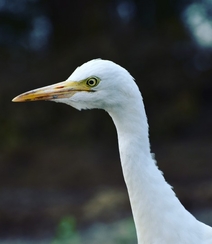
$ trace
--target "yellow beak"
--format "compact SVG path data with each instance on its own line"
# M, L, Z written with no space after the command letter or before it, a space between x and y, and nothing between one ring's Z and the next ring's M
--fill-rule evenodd
M36 100L52 100L62 98L67 98L73 96L76 92L83 91L92 92L91 88L87 86L85 82L79 81L81 82L69 81L65 81L53 85L47 86L33 90L26 92L15 97L12 101L15 102L38 101Z

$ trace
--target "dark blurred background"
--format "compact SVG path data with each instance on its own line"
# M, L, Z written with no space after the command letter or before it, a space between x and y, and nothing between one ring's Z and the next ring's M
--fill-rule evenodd
M91 1L45 0L0 0L0 102L1 106L0 123L0 243L63 243L61 238L67 239L71 243L100 243L99 237L92 237L91 232L100 233L104 229L108 243L126 243L108 239L116 223L132 223L130 206L121 170L118 152L116 132L110 117L103 111L96 110L79 112L66 105L46 102L11 104L12 97L28 90L65 80L77 66L91 59L98 58L109 59L123 66L134 76L143 95L149 122L152 150L156 155L158 165L186 208L207 223L212 224L211 212L212 200L212 63L212 0L206 0L95 0ZM125 236L127 227L123 227L120 235ZM135 239L128 243L136 243Z

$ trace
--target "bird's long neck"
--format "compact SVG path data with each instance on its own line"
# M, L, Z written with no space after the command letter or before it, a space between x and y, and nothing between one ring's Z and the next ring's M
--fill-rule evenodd
M158 169L152 156L150 150L148 131L148 125L142 98L141 96L131 101L129 100L121 109L115 110L109 112L115 124L118 135L119 146L121 161L124 177L127 187L136 227L137 235L139 244L154 243L173 244L173 235L176 229L181 229L183 220L187 221L193 218L184 208L176 197L170 186L166 182L162 174ZM185 243L183 242L175 242L178 243ZM174 235L180 235L178 233ZM173 215L175 219L173 220Z

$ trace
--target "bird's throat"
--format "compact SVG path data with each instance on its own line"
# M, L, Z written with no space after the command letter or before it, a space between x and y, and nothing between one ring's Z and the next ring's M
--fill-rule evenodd
M133 214L139 244L148 243L160 243L167 244L172 242L173 235L179 235L175 233L175 229L184 229L178 225L182 223L181 219L186 218L186 219L194 217L185 210L175 195L171 187L165 180L161 172L158 168L155 161L152 157L150 150L150 146L148 132L148 124L142 99L140 99L140 104L136 104L134 109L132 111L132 104L126 105L124 110L120 110L109 112L116 126L118 137L119 148L122 167L124 177L127 187ZM176 219L172 220L173 212L176 212ZM162 237L161 242L157 241ZM169 233L165 230L170 229ZM165 243L164 240L168 240Z

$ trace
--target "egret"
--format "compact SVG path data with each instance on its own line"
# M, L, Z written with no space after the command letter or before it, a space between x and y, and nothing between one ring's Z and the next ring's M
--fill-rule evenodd
M137 234L138 244L212 244L212 228L205 224L199 221L190 213L185 209L176 196L170 185L166 182L162 173L158 168L154 158L151 154L147 119L143 102L142 96L133 78L126 69L111 61L99 59L95 59L85 63L76 69L66 81L47 86L24 93L14 98L13 102L19 102L41 100L46 100L64 103L69 105L79 110L84 109L103 109L111 116L117 131L120 156L123 173L128 192Z

